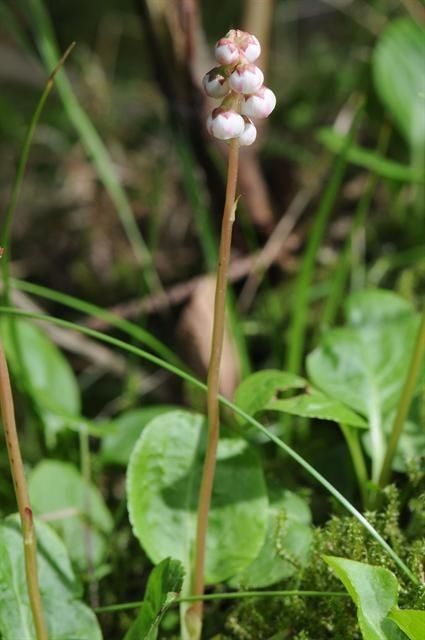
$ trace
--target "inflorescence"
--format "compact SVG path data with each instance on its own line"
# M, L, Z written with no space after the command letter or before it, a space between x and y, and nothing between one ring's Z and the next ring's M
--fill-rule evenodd
M226 140L237 138L241 146L251 145L256 140L257 130L251 118L267 118L273 110L276 104L276 98L273 92L263 84L264 80L263 72L253 63L260 56L261 48L259 41L255 36L244 31L233 29L217 42L215 48L215 56L220 65L212 69L204 76L203 85L208 96L215 98L223 98L221 105L213 110L207 121L207 128L210 134L219 139Z

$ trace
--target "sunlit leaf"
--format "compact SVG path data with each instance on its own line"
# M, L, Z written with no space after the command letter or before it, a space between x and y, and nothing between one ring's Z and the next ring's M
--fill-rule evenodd
M307 358L307 369L312 382L329 396L345 404L367 418L370 427L371 447L373 458L374 479L376 479L382 462L385 446L384 419L397 406L411 359L419 323L419 317L412 312L404 312L404 301L394 305L394 313L389 314L389 299L382 297L379 292L374 299L374 292L365 292L363 296L359 293L348 302L349 315L352 325L327 332L322 338L319 345ZM367 318L367 308L371 317Z
M20 319L13 319L13 325L9 318L3 318L0 324L1 332L11 370L22 387L33 399L44 420L46 439L48 446L54 446L57 432L66 426L61 414L79 415L81 408L80 394L77 382L72 370L66 359L53 343L48 339L38 327L28 321Z
M425 79L423 71L423 62L425 58L425 30L419 23L407 18L401 18L390 23L379 39L373 55L373 76L376 89L380 98L393 117L401 131L412 146L421 146L425 144L425 119L424 115L425 103L424 91L425 87Z
M391 621L386 619L388 614L397 603L398 593L398 582L394 575L387 569L333 556L324 556L324 559L342 582L356 605L359 624L364 640L389 640L390 634L394 637L393 629L394 625Z
M414 312L412 304L400 296L388 290L372 288L355 292L348 297L345 306L347 319L347 323L352 326L361 326L379 324L386 321L397 320L407 316L411 317Z
M127 481L128 505L131 522L135 533L151 560L156 563L171 555L182 562L189 576L193 556L196 527L196 515L201 474L205 450L207 427L203 417L183 411L174 411L159 416L149 423L143 431L130 458ZM268 501L266 488L260 463L254 451L250 449L245 440L235 439L221 439L218 449L218 460L209 519L206 559L206 578L208 583L224 580L239 572L255 558L263 543L267 527Z
M45 460L36 467L29 476L29 489L31 501L35 514L49 517L51 524L62 537L72 560L81 569L85 569L89 566L96 566L101 562L106 552L108 541L107 537L113 526L112 518L98 489L92 485L88 485L76 467L68 463L52 460Z
M236 391L234 400L236 405L252 416L264 409L269 402L278 398L280 393L292 389L299 389L304 387L308 383L304 379L291 373L277 370L262 370L251 375L243 380Z
M290 398L270 402L266 407L266 409L277 411L308 418L313 418L333 421L344 424L363 428L367 428L367 424L364 419L359 416L339 401L330 398L321 392L311 387L307 387L305 392Z
M355 165L366 169L383 178L400 182L412 182L423 183L425 180L423 174L410 167L386 158L371 150L352 144L347 153L347 157L348 161ZM317 137L320 143L335 154L341 153L346 143L346 136L330 128L325 127L319 130Z
M46 524L36 520L38 574L43 604L43 608L49 636L52 640L101 640L102 636L96 617L90 609L81 602L82 590L74 575L65 546L54 531ZM18 516L11 516L0 524L0 635L3 640L36 640L31 611L27 591L22 536Z
M270 497L268 531L263 545L258 555L248 567L230 581L231 586L242 589L261 588L273 585L297 572L306 563L312 539L311 516L310 510L306 502L300 497L290 491L272 491Z
M105 435L102 439L101 455L104 462L122 465L124 466L128 464L131 452L144 427L155 417L176 407L169 405L152 405L144 408L130 410L120 415L108 424L107 431Z
M393 608L388 617L395 622L398 626L407 636L411 640L423 640L425 637L425 611Z
M149 577L143 602L137 618L125 636L124 640L156 640L158 636L158 630L161 620L168 608L176 598L181 590L183 585L184 571L182 564L178 561L168 558L164 558L152 571Z

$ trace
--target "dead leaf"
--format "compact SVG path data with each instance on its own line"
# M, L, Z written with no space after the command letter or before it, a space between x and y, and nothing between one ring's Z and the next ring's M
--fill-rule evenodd
M210 354L213 319L213 311L215 288L215 276L206 276L200 280L182 314L178 328L178 334L185 348L185 355L196 372L205 379L208 368ZM220 392L227 397L231 398L240 380L240 363L236 347L229 328L228 323L226 323L220 371Z

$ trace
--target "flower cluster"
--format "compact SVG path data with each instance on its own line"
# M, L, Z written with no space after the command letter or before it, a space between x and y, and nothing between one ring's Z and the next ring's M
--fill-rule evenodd
M204 76L203 83L205 91L210 97L223 99L221 105L212 112L207 121L207 128L210 134L219 139L226 140L237 138L241 146L251 145L256 139L256 128L251 118L265 118L269 116L276 104L276 98L273 92L263 84L264 76L262 72L254 63L260 55L261 49L258 39L253 35L241 30L231 30L215 44L215 56L220 66L214 68Z

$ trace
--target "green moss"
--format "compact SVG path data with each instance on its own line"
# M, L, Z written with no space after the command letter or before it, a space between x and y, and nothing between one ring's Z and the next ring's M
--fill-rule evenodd
M244 601L234 607L228 615L225 626L227 639L238 640L282 640L286 639L301 640L361 640L361 635L357 623L355 607L350 598L335 598L290 597ZM332 516L325 526L315 528L312 552L307 566L288 582L276 586L276 588L327 591L342 591L341 584L322 560L324 554L334 555L388 568L396 575L400 585L399 606L425 610L425 587L419 588L408 580L382 548L367 532L356 519L343 515ZM425 567L425 540L423 536L425 521L425 511L424 474L412 473L410 479L410 497L402 496L406 506L401 513L402 498L399 491L392 485L382 493L382 506L378 511L365 514L369 520L417 576L423 579Z

